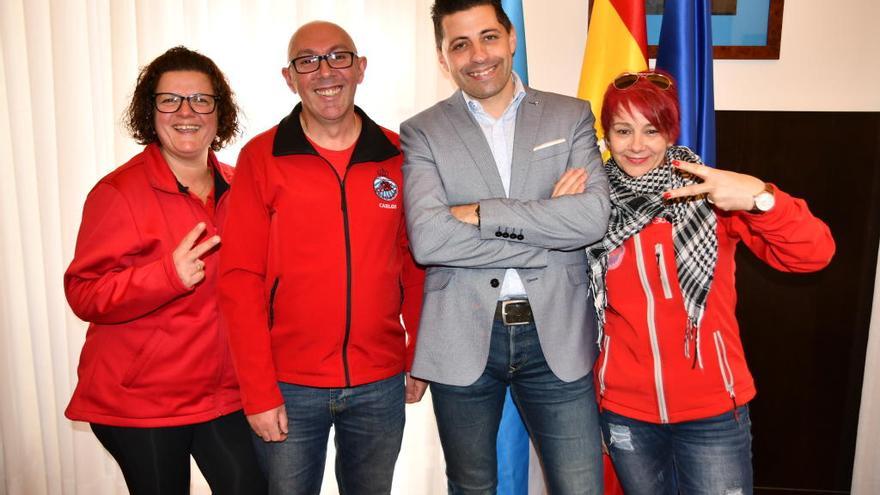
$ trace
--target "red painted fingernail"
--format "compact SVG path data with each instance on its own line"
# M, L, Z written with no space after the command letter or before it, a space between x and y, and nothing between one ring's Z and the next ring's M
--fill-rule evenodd
M671 197L671 193L667 192L664 192L662 195L663 199L670 199Z
M680 167L680 162L677 160L673 160L672 162L673 166L678 167Z

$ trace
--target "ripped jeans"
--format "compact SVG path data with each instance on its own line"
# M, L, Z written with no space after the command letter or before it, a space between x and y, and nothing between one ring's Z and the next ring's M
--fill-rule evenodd
M657 424L639 421L604 410L600 414L603 437L610 452L615 469L624 491L628 495L678 495L750 495L754 492L751 458L751 427L748 406L744 405L726 413L713 417L671 424Z

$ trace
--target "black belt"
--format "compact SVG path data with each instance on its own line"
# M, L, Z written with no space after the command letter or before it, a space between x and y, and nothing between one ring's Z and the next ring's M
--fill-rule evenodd
M504 325L511 326L534 323L534 319L531 307L528 300L523 299L498 301L495 313L495 319L502 321Z

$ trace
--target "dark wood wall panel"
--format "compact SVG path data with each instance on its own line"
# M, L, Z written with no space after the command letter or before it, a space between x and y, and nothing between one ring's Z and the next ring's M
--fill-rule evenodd
M806 200L814 213L828 223L838 245L832 265L820 273L805 275L782 274L770 269L742 247L737 259L738 316L747 356L758 387L758 397L751 403L756 491L760 493L848 493L850 489L863 370L880 233L880 113L788 112L745 112L717 111L718 167L747 173L779 185L783 190Z

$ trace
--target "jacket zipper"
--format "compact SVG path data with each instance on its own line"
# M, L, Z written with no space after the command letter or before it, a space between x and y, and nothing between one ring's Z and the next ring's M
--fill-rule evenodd
M221 202L225 199L225 194L219 198L215 198L214 215L209 214L204 204L194 198L187 192L180 192L184 195L190 209L194 214L198 221L203 221L206 226L205 234L209 234L212 228L216 234L215 220L214 216L220 209ZM226 366L227 353L226 340L218 333L217 343L218 345L218 355L223 357L218 365L215 377L215 390L220 391L223 378L223 371ZM220 406L219 393L215 391L212 395L216 418L222 416ZM219 307L215 309L215 318L219 318ZM218 169L214 173L220 173Z
M207 210L204 204L200 201L192 197L188 190L179 190L178 192L182 195L193 217L199 222L204 222L206 227L204 233L209 235L215 223L213 216L208 214ZM214 388L215 392L211 394L214 408L215 417L220 417L219 402L218 392L222 382L222 372L224 367L224 363L218 363L214 378ZM225 356L223 349L224 341L218 333L216 341L218 349L219 356ZM215 215L219 207L219 202L217 202L214 209ZM215 318L219 312L219 308L215 309ZM181 185L178 180L178 187Z
M713 335L721 374L725 389L735 404L734 376L729 365L726 349L720 330L713 333Z
M345 191L345 181L347 178L347 173L352 164L350 162L346 170L344 176L340 178L339 174L334 166L322 156L318 155L327 165L336 177L340 188L341 205L345 242L346 266L346 312L345 327L342 351L342 361L345 379L345 387L351 387L349 362L348 361L348 348L350 336L351 324L352 271L351 262L351 253L350 230L346 196Z
M275 318L274 317L274 305L276 294L277 289L280 281L280 277L276 277L271 288L269 297L268 312L268 329L271 331L274 325Z
M602 364L600 369L599 374L600 396L604 396L605 390L605 379L606 371L610 353L610 336L605 335L603 341L604 354Z
M671 289L666 268L665 260L663 252L663 246L660 242L655 245L655 253L659 270L660 278L664 296L667 299L672 299L673 295Z
M661 423L665 424L669 422L668 413L665 398L665 394L662 373L662 365L657 335L655 316L655 308L653 294L649 284L644 261L644 255L639 234L634 234L634 242L636 250L636 259L638 272L645 296L647 305L646 316L653 358L653 369L659 413Z
M217 383L216 390L220 391L223 379L223 372L226 368L227 364L227 359L229 359L228 336L227 338L218 338L219 342L219 354L222 358L217 374ZM216 196L216 187L215 189L215 202L213 211L215 215L211 217L212 224L216 223L214 218L221 207L221 203L225 201L226 194L221 195L218 199ZM220 409L220 402L219 394L215 392L214 397L215 411L216 417L221 417L224 411ZM216 317L219 321L219 304L215 310ZM215 173L220 173L219 170L215 170ZM221 337L219 330L218 337ZM219 267L217 272L219 276Z
M346 317L345 330L342 353L342 357L345 377L346 387L351 387L349 364L347 352L350 335L351 323L352 272L351 261L351 248L349 226L349 222L344 184L345 178L340 182L341 196L342 198L341 203L343 218L345 238L346 264Z

